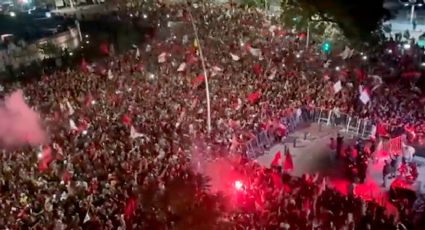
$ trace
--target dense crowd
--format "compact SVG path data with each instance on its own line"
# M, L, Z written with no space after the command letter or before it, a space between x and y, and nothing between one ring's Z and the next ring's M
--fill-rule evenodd
M402 208L398 218L386 216L383 207L351 196L344 196L331 189L323 187L316 177L295 178L281 173L279 168L266 169L246 159L235 162L235 170L242 172L249 178L240 207L227 207L225 197L208 191L205 180L197 171L198 161L223 156L235 158L241 154L240 145L254 136L258 131L277 126L281 117L302 106L306 108L322 107L330 109L338 107L340 111L399 124L405 117L420 130L423 125L419 121L423 113L419 98L404 85L390 86L384 84L371 93L371 102L365 105L359 100L358 85L373 88L375 81L370 78L353 78L350 68L344 73L334 70L334 66L324 67L325 57L314 49L305 50L303 37L289 33L266 18L260 10L218 7L158 6L139 13L158 25L156 34L137 49L99 61L93 71L86 64L78 69L52 74L35 83L6 86L5 94L21 87L30 102L41 114L49 133L50 141L40 150L28 147L2 154L0 185L1 193L0 204L3 211L0 215L0 225L6 229L259 229L400 229L411 229L409 208ZM203 70L199 48L201 47L207 69L211 102L212 132L208 134ZM39 151L48 151L53 156L46 167L39 167ZM343 88L336 96L331 87L339 78L342 82ZM191 22L192 15L197 27L200 41L195 40Z

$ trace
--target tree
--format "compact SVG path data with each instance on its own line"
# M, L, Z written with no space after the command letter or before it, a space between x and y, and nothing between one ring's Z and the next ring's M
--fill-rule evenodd
M282 15L283 21L286 25L297 24L298 29L303 28L307 28L308 23L314 24L318 31L323 31L322 29L330 25L341 30L341 31L351 42L356 43L360 41L366 41L375 35L371 32L374 32L381 28L383 21L389 19L391 15L390 15L389 11L383 8L383 0L368 1L366 0L323 0L319 1L315 0L282 0Z

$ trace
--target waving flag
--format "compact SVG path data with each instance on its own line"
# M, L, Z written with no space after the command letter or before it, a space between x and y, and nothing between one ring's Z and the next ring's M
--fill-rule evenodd
M230 55L233 61L239 61L240 59L240 57L232 53L230 53Z
M180 64L177 70L177 72L183 72L186 68L186 63L184 62Z
M211 76L215 76L219 73L223 71L223 69L221 69L221 68L217 66L213 66L211 70Z
M255 104L259 99L261 97L261 93L257 91L255 92L254 92L248 95L247 99L251 104Z
M41 153L38 154L38 158L39 162L38 165L39 171L42 172L47 169L48 166L53 159L52 155L51 154L51 150L50 146L43 146L42 149Z
M165 52L161 53L158 57L158 63L162 63L166 62L166 57L167 53Z
M136 48L135 58L138 59L140 58L140 52L139 48Z
M74 110L72 106L68 100L66 101L66 105L68 109L69 115L73 115L75 111Z
M261 65L257 63L255 63L252 68L255 75L260 76L263 70L262 69Z
M141 137L145 136L141 133L137 132L135 128L133 127L135 126L131 126L130 131L130 138L133 139L140 137Z
M417 71L405 71L407 72L403 72L401 75L402 78L411 79L415 78L419 78L421 75L421 73Z
M104 41L104 42L101 43L99 47L99 51L100 49L101 54L106 55L110 54L109 53L109 47L108 43Z
M107 74L108 78L108 79L112 79L113 77L113 75L111 69L109 69Z
M252 56L259 57L261 54L261 49L256 48L248 47L248 50Z
M134 214L134 212L136 208L137 204L136 202L136 198L134 197L130 197L127 201L124 210L124 217L127 221L131 219Z
M339 81L338 81L333 85L333 89L335 94L339 92L340 90L341 92L342 87L340 79Z
M279 151L277 152L276 152L273 159L271 163L271 166L278 166L279 164L279 162L281 158L281 152Z
M192 80L192 84L193 86L197 86L202 83L205 79L206 78L202 75L198 75L195 79Z
M343 60L350 58L351 58L354 53L354 49L350 49L348 46L345 46L345 48L343 52L338 56L341 56Z
M363 70L359 68L355 68L354 71L355 76L358 82L362 82L366 77L365 71L363 71Z
M359 98L362 102L362 103L366 105L370 100L370 96L368 91L367 89L363 89L361 93Z
M70 129L74 131L77 131L78 129L75 122L71 119L69 121Z
M293 164L292 158L289 152L289 149L286 149L285 155L285 159L283 163L283 167L284 171L288 172L292 171L294 167Z
M127 126L131 124L131 119L126 113L124 116L123 114L122 120L121 120L123 124Z

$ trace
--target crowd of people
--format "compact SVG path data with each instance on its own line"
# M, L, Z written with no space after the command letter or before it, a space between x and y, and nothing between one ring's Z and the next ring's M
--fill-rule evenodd
M6 86L4 94L22 88L30 105L40 112L51 139L42 148L22 147L18 151L3 151L0 181L1 204L0 225L6 229L266 229L413 229L410 208L402 206L397 218L385 215L385 210L376 203L366 202L351 195L345 196L325 186L315 177L296 178L281 172L279 167L267 169L247 159L235 160L235 170L249 178L244 189L240 207L227 207L224 196L208 191L204 177L197 172L199 162L221 157L234 159L242 155L240 146L262 130L278 126L281 117L300 107L309 108L321 107L331 109L338 107L340 111L394 124L409 122L420 132L423 112L418 96L403 85L382 85L370 93L371 101L365 105L359 99L358 86L373 88L375 82L370 78L351 78L355 73L334 70L334 66L323 67L327 57L313 48L306 50L303 36L291 33L266 18L262 11L255 9L241 9L236 7L175 5L171 7L162 5L139 11L138 15L149 20L159 27L146 43L131 51L98 61L95 67L84 61L81 68L55 73L36 82ZM208 74L212 127L210 134L207 127L206 100L202 57ZM39 151L51 155L50 159L40 167ZM338 80L342 80L342 90L335 95L331 86ZM196 24L199 41L195 36L191 22Z

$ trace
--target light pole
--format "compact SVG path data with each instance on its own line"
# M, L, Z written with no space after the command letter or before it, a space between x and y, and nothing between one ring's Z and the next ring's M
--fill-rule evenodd
M203 70L204 76L205 88L206 92L207 110L207 129L209 135L211 131L211 116L210 101L210 97L208 79L207 72L204 58L203 54L202 49L198 35L197 28L194 22L194 20L190 10L188 10L191 22L194 32L196 41L197 41L199 52L199 54L201 58L201 62Z
M310 48L309 47L310 37L310 19L307 24L307 29L306 44L306 49Z
M411 7L410 14L410 23L413 24L415 16L415 10L416 6L420 7L423 6L424 0L399 0L403 5L407 7L409 6Z

